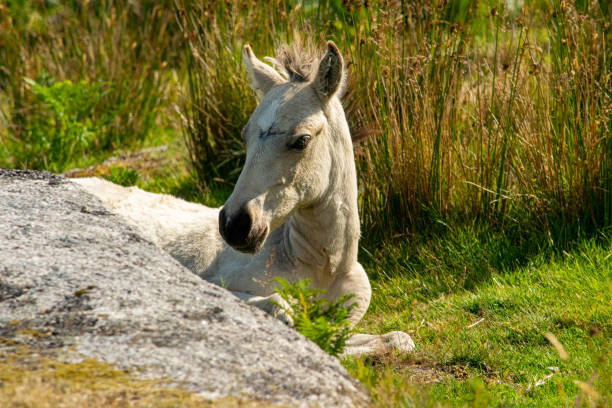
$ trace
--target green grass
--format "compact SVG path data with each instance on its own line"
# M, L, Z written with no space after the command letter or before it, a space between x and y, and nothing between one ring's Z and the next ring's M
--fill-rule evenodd
M537 254L521 262L523 266L511 267L514 261L499 262L493 241L507 239L499 234L476 246L481 238L471 230L461 230L443 238L433 238L404 249L402 262L398 262L399 256L366 260L367 270L373 277L373 297L369 312L359 328L367 332L406 331L411 333L418 350L410 356L390 356L385 360L348 361L347 365L351 371L367 381L383 404L394 392L397 399L408 398L406 406L412 406L408 397L419 388L418 401L439 402L453 406L571 406L581 391L574 381L590 382L603 399L597 406L608 406L611 397L610 374L612 295L612 243L606 236L577 242L573 249L559 254ZM570 357L564 361L545 336L551 332L563 345ZM419 383L419 373L423 370L438 381L424 385ZM386 244L377 256L398 252ZM469 273L480 273L480 276L469 278ZM534 386L539 380L545 380L542 385ZM470 283L465 285L466 274Z

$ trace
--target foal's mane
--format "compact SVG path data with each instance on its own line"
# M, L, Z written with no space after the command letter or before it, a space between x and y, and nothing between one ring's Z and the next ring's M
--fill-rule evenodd
M290 45L286 43L278 47L277 58L265 58L274 65L277 70L292 82L308 82L314 79L316 74L321 60L324 54L322 47L316 45L312 42L303 40L296 36L296 40ZM344 107L347 117L351 117L358 108L356 104L356 98L350 98L355 89L355 84L349 79L345 78L344 82L339 92L339 96L346 102ZM353 122L349 122L351 137L354 144L358 144L365 140L376 133L373 128L357 125ZM349 76L347 72L345 66L345 75Z
M281 68L287 75L291 82L307 82L313 79L317 71L322 55L320 48L310 44L299 40L290 45L286 44L282 45L278 48L277 56L273 61L277 68Z

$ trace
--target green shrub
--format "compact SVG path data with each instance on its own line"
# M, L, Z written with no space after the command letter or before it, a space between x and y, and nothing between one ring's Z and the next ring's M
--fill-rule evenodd
M30 87L32 94L42 103L37 112L31 112L29 121L25 122L19 140L14 140L10 148L14 160L25 167L55 171L61 171L66 164L81 156L95 144L98 133L102 133L111 122L114 116L114 111L97 112L97 106L104 99L108 92L108 87L101 82L89 83L82 81L74 83L68 80L56 82L47 78L44 82L37 82L28 78L23 79Z
M0 4L0 143L3 147L0 157L0 166L33 167L61 171L76 153L98 154L122 147L128 147L140 142L155 128L172 125L161 112L168 111L175 98L176 89L170 93L167 85L177 77L171 70L177 66L181 37L177 29L173 3L167 2L101 0L94 2L59 2L9 1L6 6ZM27 151L36 156L36 147L53 150L48 139L55 137L44 134L49 127L62 126L57 116L62 113L59 106L50 107L56 99L56 95L43 95L22 79L35 78L41 89L54 84L39 80L44 77L53 78L67 89L51 88L50 93L75 92L77 96L92 95L94 99L91 103L80 98L86 104L82 111L76 112L77 102L70 101L69 109L79 115L77 121L66 117L66 125L74 125L65 132L58 128L59 134L70 133L71 137L56 137L70 151L59 154L57 164L51 156L40 158L26 156ZM32 150L21 150L23 144L32 146ZM92 125L96 133L91 135Z
M351 327L347 319L353 304L345 305L354 295L346 295L334 302L318 298L324 291L310 288L310 280L303 280L292 284L281 278L276 278L280 285L277 293L288 303L289 308L284 311L293 319L295 329L303 335L318 345L321 349L334 356L338 356L343 352L346 342L352 333Z

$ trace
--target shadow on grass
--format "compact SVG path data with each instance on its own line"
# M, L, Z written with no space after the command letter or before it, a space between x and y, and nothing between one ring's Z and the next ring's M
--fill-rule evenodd
M414 297L421 300L432 299L441 295L466 290L471 291L482 283L489 281L494 273L511 272L517 268L548 259L554 255L577 248L586 238L609 243L610 227L597 228L586 217L576 216L574 220L547 218L546 223L539 220L522 219L518 217L509 218L502 226L489 220L449 221L436 220L419 230L407 231L403 234L392 235L388 232L371 228L362 234L360 261L366 268L374 284L397 279L410 280L410 289Z

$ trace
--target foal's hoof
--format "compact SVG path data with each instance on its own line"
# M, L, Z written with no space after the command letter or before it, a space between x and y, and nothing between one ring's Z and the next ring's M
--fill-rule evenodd
M268 301L268 312L274 317L281 321L285 324L290 327L294 327L294 322L288 311L291 310L290 306L278 293L274 293L276 294L271 295Z
M248 301L248 303L257 307L263 310L275 318L281 321L289 327L295 326L293 320L287 311L290 310L290 305L278 294L276 293L270 296L261 298L255 298Z
M415 345L410 335L404 332L400 331L393 331L382 335L385 346L389 349L401 352L410 352L415 350Z
M284 310L279 308L275 308L275 309L271 314L286 325L290 327L294 327L294 322L291 316Z
M360 356L378 354L385 354L391 352L395 352L404 353L414 351L415 345L409 334L399 331L394 331L381 335L355 334L347 341L343 356Z

